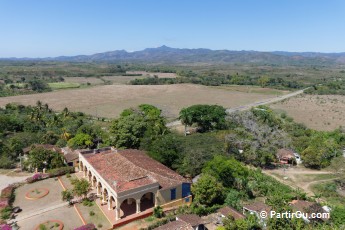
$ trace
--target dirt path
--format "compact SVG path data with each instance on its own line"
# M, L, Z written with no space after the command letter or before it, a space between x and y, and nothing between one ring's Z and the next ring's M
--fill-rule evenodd
M321 180L310 178L311 181L304 181L307 180L304 176L313 175L325 175L332 174L332 172L326 171L317 171L309 169L298 167L293 167L295 168L290 168L285 170L281 169L269 170L263 170L263 173L270 176L274 178L282 183L287 185L294 189L300 189L306 192L308 196L315 196L314 192L312 192L311 187L311 185L324 182L331 181L335 179L334 177L326 179L319 179ZM287 176L287 179L282 179Z

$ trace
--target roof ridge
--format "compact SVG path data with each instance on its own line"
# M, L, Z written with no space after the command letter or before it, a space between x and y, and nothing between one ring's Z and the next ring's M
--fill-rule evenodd
M148 172L148 175L152 174L156 175L160 177L163 177L167 179L172 180L176 182L180 182L179 180L172 177L163 176L163 175L150 171L149 171L141 166L134 163L128 159L128 158L121 154L119 154L132 164ZM141 153L150 160L158 163L172 171L174 172L176 171L174 171L160 162L155 160L147 155L144 151L137 150L135 149L131 149L134 150L137 152ZM120 153L125 153L123 152L127 150L126 149L122 151L117 152ZM152 178L154 181L158 181L156 179ZM180 176L183 178L185 178L184 177L178 174Z

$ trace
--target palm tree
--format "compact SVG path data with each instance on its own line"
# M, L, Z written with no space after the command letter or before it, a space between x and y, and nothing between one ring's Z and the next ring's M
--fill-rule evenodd
M181 110L179 116L180 114L179 118L181 121L183 125L184 123L185 129L185 137L187 134L187 126L191 126L193 123L192 119L193 119L192 115L188 109L189 108L185 108Z
M70 135L65 128L62 129L63 133L61 134L61 138L67 141L70 139Z

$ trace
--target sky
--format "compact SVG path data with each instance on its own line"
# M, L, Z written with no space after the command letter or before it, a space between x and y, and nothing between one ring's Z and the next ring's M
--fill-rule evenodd
M40 57L67 56L83 54L91 54L115 50L135 51L165 45L176 48L200 48L238 50L316 52L345 52L345 0L339 0L92 0L0 0L0 57Z

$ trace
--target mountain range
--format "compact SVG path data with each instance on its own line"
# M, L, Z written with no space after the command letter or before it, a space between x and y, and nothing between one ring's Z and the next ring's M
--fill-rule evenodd
M124 50L120 50L98 53L90 55L65 56L42 58L1 58L0 60L14 60L49 61L78 62L129 62L152 63L170 64L197 63L216 63L220 64L233 63L252 63L276 65L301 65L299 64L316 65L345 64L345 52L341 53L329 53L307 52L293 52L277 51L271 52L249 51L214 50L198 48L200 49L185 49L173 48L165 46L163 46L156 48L147 48L141 51L129 52Z

